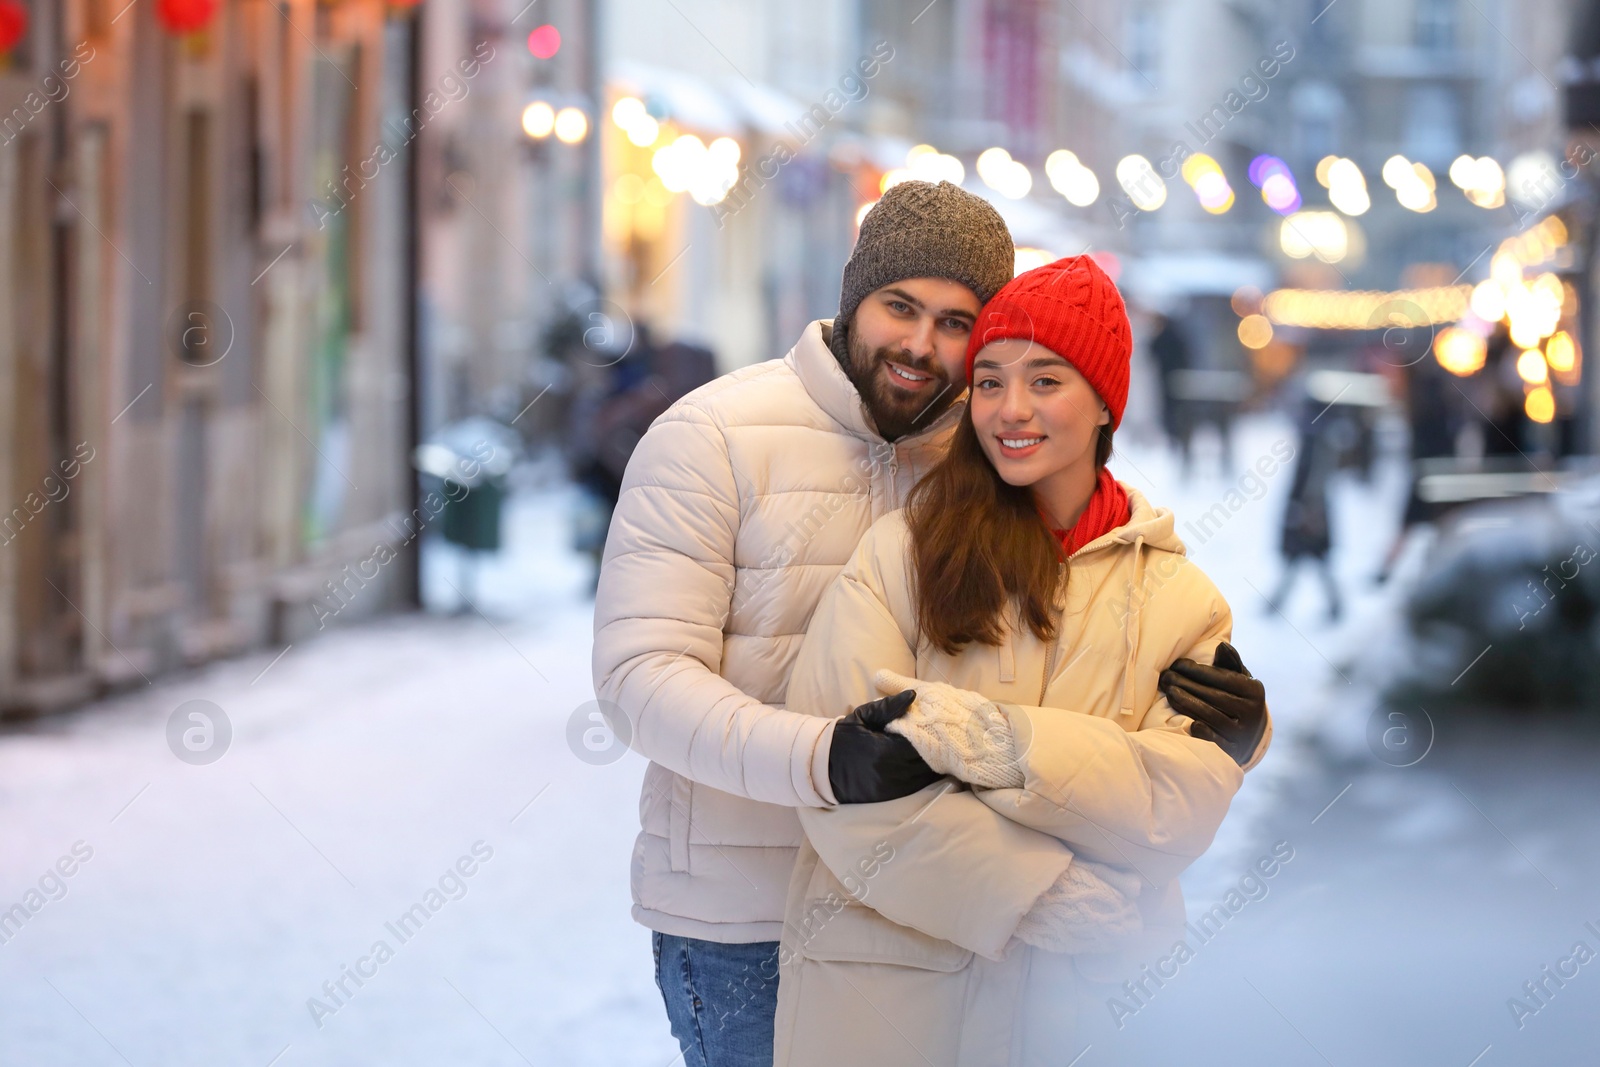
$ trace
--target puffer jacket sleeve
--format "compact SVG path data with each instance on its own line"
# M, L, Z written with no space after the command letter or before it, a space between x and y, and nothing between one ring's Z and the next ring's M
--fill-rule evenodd
M813 764L824 767L832 721L768 706L720 677L724 638L735 587L735 547L741 512L738 486L723 431L708 412L691 402L678 404L655 422L634 451L612 519L596 595L593 670L596 696L619 706L632 726L631 747L653 761L696 782L743 797L793 807L826 804L831 798L814 781Z
M1001 704L1012 726L1025 783L1021 789L979 790L978 799L1007 818L1059 838L1084 858L1132 870L1150 883L1162 886L1172 881L1209 847L1243 779L1243 770L1216 744L1189 736L1188 719L1175 713L1159 691L1131 732L1111 719L1061 709ZM1207 612L1193 615L1210 620L1184 643L1180 654L1211 663L1217 645L1231 632L1231 613L1218 594Z
M1024 914L1072 862L1072 852L1052 835L1021 825L980 802L962 783L947 779L911 796L894 801L800 810L800 821L820 859L846 886L862 885L860 899L886 918L998 960ZM915 676L914 623L899 541L904 529L897 513L878 521L866 535L852 560L825 593L814 615L789 682L789 707L812 715L834 717L879 696L872 679L879 668ZM878 864L886 847L894 858Z

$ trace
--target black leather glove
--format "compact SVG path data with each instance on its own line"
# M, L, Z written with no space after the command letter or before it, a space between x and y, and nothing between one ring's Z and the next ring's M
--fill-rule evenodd
M1160 675L1159 687L1174 710L1193 719L1190 729L1191 736L1214 742L1242 766L1252 757L1266 730L1267 714L1264 686L1252 676L1231 644L1224 642L1217 647L1213 665L1208 666L1186 658L1179 659Z
M861 705L836 723L828 760L829 782L838 803L873 803L896 799L915 793L945 777L931 768L906 738L883 731L887 723L906 713L915 699L915 690L905 691Z

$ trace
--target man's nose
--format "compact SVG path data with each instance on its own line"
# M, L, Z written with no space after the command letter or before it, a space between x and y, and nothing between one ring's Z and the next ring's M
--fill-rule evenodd
M936 353L934 342L935 338L935 323L931 316L919 316L912 328L903 341L903 347L908 355L919 360L931 359Z

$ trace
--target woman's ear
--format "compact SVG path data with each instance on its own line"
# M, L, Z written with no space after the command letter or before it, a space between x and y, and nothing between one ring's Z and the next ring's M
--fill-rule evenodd
M1108 407L1102 399L1099 403L1099 412L1097 420L1097 425L1103 426L1112 423L1111 414Z

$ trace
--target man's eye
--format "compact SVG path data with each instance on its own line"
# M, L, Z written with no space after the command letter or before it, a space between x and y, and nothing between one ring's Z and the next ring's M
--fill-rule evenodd
M905 313L911 310L910 306L902 301L895 300L889 302L889 307L893 310L900 313Z
M945 327L953 332L964 333L970 332L971 324L966 320L958 318L946 319Z

